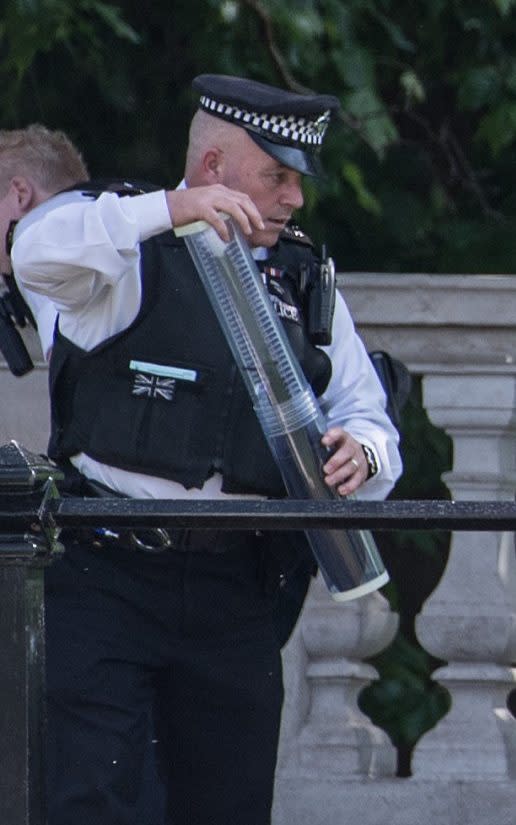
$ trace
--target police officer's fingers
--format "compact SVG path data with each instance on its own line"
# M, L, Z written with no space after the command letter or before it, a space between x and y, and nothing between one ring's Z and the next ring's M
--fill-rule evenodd
M198 220L203 220L210 224L216 230L223 240L229 240L228 232L220 213L225 213L232 216L247 235L252 231L252 226L263 229L263 222L259 213L252 201L248 196L235 190L231 190L224 186L216 184L210 186L170 191L166 193L167 203L173 225L179 227Z
M331 427L323 436L321 440L323 445L328 449L330 456L325 464L323 468L325 473L332 473L339 469L343 464L351 459L359 446L350 434L339 427Z
M345 496L349 495L359 488L366 480L368 471L367 464L364 457L363 461L359 458L353 458L343 464L337 472L326 476L325 480L330 486L335 488L339 495Z
M221 212L214 209L212 209L203 214L203 220L210 224L224 242L228 242L230 239L228 228L226 224L226 220L221 216Z
M329 486L335 488L340 495L348 495L356 490L366 480L368 473L367 462L361 445L349 434L340 428L332 428L324 436L322 441L329 449L333 449L332 455L324 465L325 481Z
M226 216L228 215L234 218L236 222L240 225L245 234L250 234L252 231L251 226L244 212L232 203L227 202L222 210L208 209L203 213L202 218L206 223L210 224L224 242L228 242L230 239Z
M240 227L245 235L251 235L253 229L264 229L264 225L263 220L251 201L247 202L242 202L236 200L228 200L222 208L224 212L232 217Z
M192 187L194 188L170 191L166 191L166 199L173 227L181 227L193 222L203 220L213 225L214 223L220 226L223 222L218 213L216 204L217 196L216 191L210 191L211 187Z
M328 485L334 487L352 482L358 482L359 485L367 478L367 463L358 459L353 458L346 460L333 471L325 473L325 480Z
M216 185L208 187L208 193L212 198L212 205L213 209L220 212L224 212L234 218L245 234L251 234L253 228L258 229L264 229L264 224L262 218L256 206L248 195L239 191L230 189L222 185Z
M347 432L340 427L335 426L329 428L324 434L321 439L322 443L327 446L331 446L339 442L342 442L351 437Z
M348 479L346 483L338 485L335 489L340 496L346 497L352 494L358 490L363 483L363 479L356 474L356 475L349 479Z

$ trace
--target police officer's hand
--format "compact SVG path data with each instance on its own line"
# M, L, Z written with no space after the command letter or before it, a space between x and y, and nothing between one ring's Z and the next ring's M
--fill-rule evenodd
M253 229L264 230L264 225L260 214L251 199L244 193L230 189L221 184L214 184L207 186L201 186L165 192L173 226L179 227L198 220L203 220L210 224L224 241L228 241L229 237L226 225L219 213L223 212L233 217L246 235L252 234Z
M351 435L339 427L332 427L322 437L322 443L332 451L332 455L322 468L325 474L325 482L330 486L335 488L340 495L345 496L355 492L368 477L369 467L361 444L354 439Z

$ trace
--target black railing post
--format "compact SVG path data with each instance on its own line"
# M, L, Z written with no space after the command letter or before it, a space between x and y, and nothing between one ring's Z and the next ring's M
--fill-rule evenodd
M43 571L59 548L53 530L41 530L38 514L46 499L54 494L53 477L57 472L40 457L31 454L15 442L0 447L0 512L26 514L26 529L6 530L0 523L0 815L1 825L45 825L44 782L44 736L45 718L44 707L45 655L44 630Z

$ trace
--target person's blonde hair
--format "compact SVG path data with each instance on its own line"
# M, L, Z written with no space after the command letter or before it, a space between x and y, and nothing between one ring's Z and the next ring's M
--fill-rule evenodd
M74 184L89 179L88 171L82 156L64 132L57 130L53 131L40 124L32 124L23 129L11 130L0 130L0 196L5 194L13 177L19 175L28 177L38 186L48 192L55 193Z

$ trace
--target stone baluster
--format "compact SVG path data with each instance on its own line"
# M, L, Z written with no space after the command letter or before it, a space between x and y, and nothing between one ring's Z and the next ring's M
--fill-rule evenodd
M348 778L394 776L396 771L396 752L387 735L374 724L358 707L358 695L363 688L378 676L376 670L364 661L387 647L394 637L398 626L398 616L391 612L387 600L378 592L343 604L331 601L323 583L318 579L314 584L301 629L307 656L306 675L310 691L310 703L305 725L300 735L301 763L304 769L315 768L319 771Z
M452 706L449 714L418 743L412 765L415 776L473 779L504 779L514 772L514 747L516 722L506 709L507 696L516 678L516 670L510 666L516 661L516 618L514 545L507 535L487 532L477 533L464 532L453 534L448 564L439 585L426 603L417 621L417 635L426 650L448 663L434 672L434 678L451 692ZM516 485L516 423L515 416L516 378L511 368L494 374L474 368L427 376L424 380L424 404L430 419L453 437L454 467L444 478L454 498L472 500L513 499Z
M397 631L398 616L390 611L387 600L378 592L344 603L333 602L319 576L313 583L303 616L287 654L292 662L296 658L298 675L302 665L303 685L297 685L295 706L287 707L287 719L284 724L283 749L288 755L290 771L296 761L295 770L307 776L318 776L322 772L327 776L356 777L393 776L396 770L396 752L389 739L358 707L357 698L362 688L377 676L376 670L363 661L388 646Z

